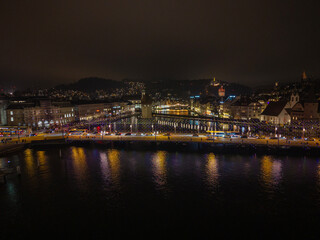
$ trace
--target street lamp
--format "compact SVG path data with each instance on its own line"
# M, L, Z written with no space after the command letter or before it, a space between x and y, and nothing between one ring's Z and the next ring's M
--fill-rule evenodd
M278 142L278 148L279 146L279 133L277 132L278 128L276 126L275 131L276 136L277 134Z
M18 133L18 142L20 142L20 124L19 122Z

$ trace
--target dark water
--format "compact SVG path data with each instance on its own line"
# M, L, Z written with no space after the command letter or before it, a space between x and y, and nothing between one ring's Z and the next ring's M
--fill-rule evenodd
M0 238L26 238L27 236L49 238L53 237L64 238L77 238L84 236L91 238L116 239L124 236L144 238L209 239L217 238L234 239L262 238L273 239L280 237L288 239L318 239L320 223L320 161L316 158L239 155L233 153L222 155L195 153L181 153L161 151L139 151L111 149L72 147L61 148L61 159L59 149L28 149L21 153L0 159L0 167L10 167L21 166L21 178L9 175L7 184L0 184L1 224Z

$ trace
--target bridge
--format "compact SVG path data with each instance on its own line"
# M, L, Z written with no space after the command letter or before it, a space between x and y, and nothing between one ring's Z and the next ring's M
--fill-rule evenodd
M153 119L142 119L138 113L106 118L96 119L92 121L79 123L72 125L66 125L65 128L69 129L72 127L80 127L92 130L98 127L105 131L117 131L152 132L156 131L163 132L186 133L194 133L192 132L204 133L215 130L226 131L236 131L243 134L256 134L269 136L272 135L288 136L293 137L320 137L320 125L316 122L308 122L286 125L282 126L253 120L230 119L207 116L202 116L184 115L159 113L153 112Z

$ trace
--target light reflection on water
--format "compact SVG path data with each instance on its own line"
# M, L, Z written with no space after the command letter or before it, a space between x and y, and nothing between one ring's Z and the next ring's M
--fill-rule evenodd
M101 173L104 178L105 181L110 181L111 176L110 172L110 168L107 155L105 152L100 152L100 163Z
M74 172L77 178L82 181L85 181L87 177L87 161L84 148L80 147L72 147L71 150L71 155Z
M47 160L46 151L37 151L36 154L38 167L39 175L40 176L42 180L48 180L51 174L50 168L48 163Z
M215 189L217 188L219 184L218 179L219 175L218 168L218 162L216 157L213 153L209 153L207 157L207 163L206 167L207 177L208 183L211 188Z
M282 162L279 160L274 159L270 156L264 156L261 161L261 175L263 186L265 191L271 193L275 192L279 187L282 177Z
M107 155L109 162L109 166L110 166L109 170L110 170L111 179L114 185L119 185L120 183L120 162L120 151L116 149L110 149L107 151Z
M158 151L153 155L152 160L152 166L153 178L156 184L159 189L163 189L166 186L167 182L167 172L166 165L167 152L165 151Z
M36 168L36 164L33 156L33 150L31 149L26 149L24 152L24 159L26 167L26 170L29 176L33 176L35 173Z

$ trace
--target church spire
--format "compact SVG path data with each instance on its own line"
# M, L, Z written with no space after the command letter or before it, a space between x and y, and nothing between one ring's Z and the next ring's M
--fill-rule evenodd
M307 80L307 76L305 71L303 71L302 76L302 80L305 81Z

